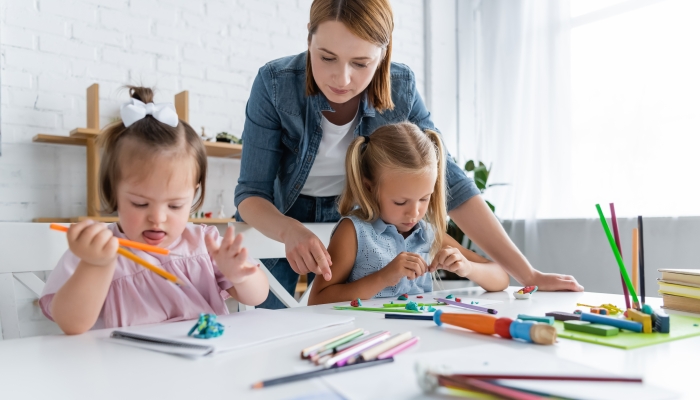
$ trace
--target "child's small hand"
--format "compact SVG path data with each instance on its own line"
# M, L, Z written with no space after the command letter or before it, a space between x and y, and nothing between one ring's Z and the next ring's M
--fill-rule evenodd
M435 256L429 268L430 273L438 269L441 269L449 271L466 278L472 270L472 265L456 247L444 246Z
M247 263L246 261L248 257L247 250L242 245L243 237L241 234L235 235L233 226L228 228L220 245L212 236L205 236L205 243L209 253L216 263L220 271L235 285L243 282L258 270L258 266Z
M116 260L119 244L117 239L105 224L96 222L92 220L86 220L70 226L67 235L68 242L71 252L77 256L84 263L96 266L108 266Z
M397 284L402 277L407 277L409 280L413 280L423 275L429 268L422 257L416 253L402 252L393 260L381 270L385 277L388 284L392 286Z

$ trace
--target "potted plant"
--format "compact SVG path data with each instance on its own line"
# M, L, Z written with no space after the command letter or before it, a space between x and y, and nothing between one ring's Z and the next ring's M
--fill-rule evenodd
M226 132L221 132L216 135L216 141L219 142L225 142L235 144L242 144L243 141L237 137Z

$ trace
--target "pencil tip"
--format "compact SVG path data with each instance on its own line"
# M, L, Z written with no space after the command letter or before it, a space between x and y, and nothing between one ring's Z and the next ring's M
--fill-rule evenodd
M258 382L252 385L253 390L254 389L259 389L264 387L263 382Z

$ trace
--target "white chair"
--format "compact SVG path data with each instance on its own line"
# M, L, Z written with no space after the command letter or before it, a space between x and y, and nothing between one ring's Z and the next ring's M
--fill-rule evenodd
M60 331L54 323L40 315L27 322L21 322L18 309L32 308L34 314L41 314L34 301L39 298L45 283L32 271L51 271L68 248L64 233L49 230L49 224L21 222L0 222L0 339L7 339L51 333ZM244 244L248 249L251 256L255 258L285 258L284 245L266 237L256 230L244 223L234 223L235 230L245 236ZM296 307L306 305L308 301L308 289L298 303L263 266L263 270L267 274L271 290L287 307ZM334 224L304 224L327 245ZM18 301L17 290L30 292ZM245 310L254 308L240 304L238 310Z
M241 233L244 237L244 245L248 250L250 256L257 259L266 258L285 258L286 256L284 244L271 239L265 236L260 232L245 223L236 222L228 224L234 227L237 233ZM293 307L306 306L308 303L308 297L312 284L308 285L307 289L298 302L294 299L265 267L261 266L268 278L271 290L280 301L288 307ZM303 225L311 230L323 243L327 248L335 223L307 223ZM247 305L239 304L239 311L249 310L255 308Z

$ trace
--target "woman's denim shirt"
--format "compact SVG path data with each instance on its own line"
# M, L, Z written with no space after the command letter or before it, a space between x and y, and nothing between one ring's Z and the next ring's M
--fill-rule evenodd
M235 192L235 204L236 208L246 198L255 196L271 201L282 214L286 213L294 203L305 183L315 159L322 136L321 121L322 111L333 111L324 95L306 96L306 52L272 61L261 67L253 84L246 108L246 118L243 133L243 148L240 175ZM408 66L391 62L391 87L394 109L377 112L364 95L359 106L360 122L354 132L354 136L367 136L380 126L407 121L414 123L423 130L428 129L436 130L422 99L416 89L415 76ZM448 197L448 212L480 192L475 184L448 155L447 175ZM242 220L237 211L236 218Z

